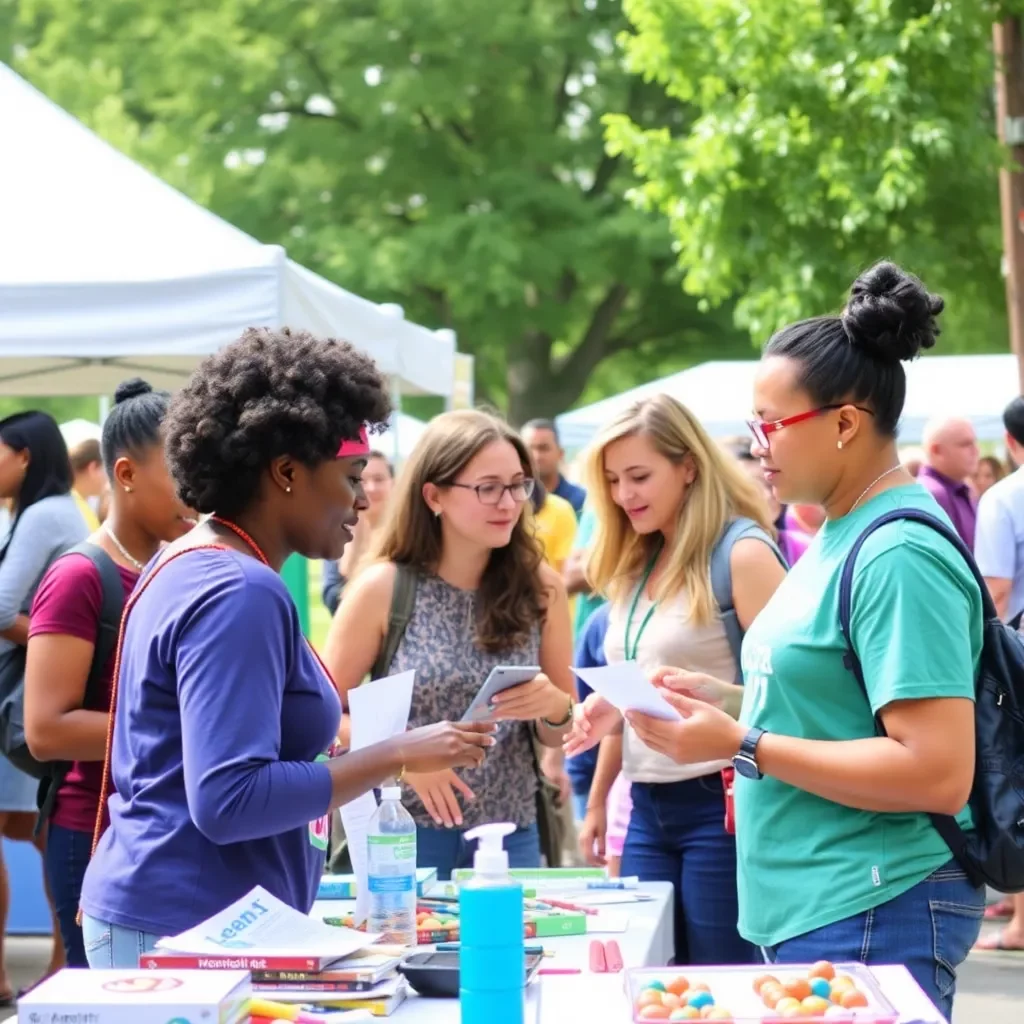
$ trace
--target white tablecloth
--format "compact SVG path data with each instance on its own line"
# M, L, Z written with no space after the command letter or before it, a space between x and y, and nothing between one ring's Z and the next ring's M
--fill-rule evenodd
M598 976L589 972L589 945L594 939L618 941L626 968L667 964L673 956L672 886L667 883L648 883L641 890L656 898L647 902L613 905L603 908L617 917L628 913L629 925L626 932L617 934L606 933L536 940L556 955L544 961L545 968L580 968L582 974L540 977L531 985L526 1024L581 1024L600 1021L610 1024L630 1024L631 1018L624 974ZM942 1019L903 966L871 968L901 1016L901 1021L943 1024ZM425 999L412 994L390 1019L402 1024L458 1024L459 1013L457 1001ZM311 917L339 916L354 905L344 901L318 901L311 912Z

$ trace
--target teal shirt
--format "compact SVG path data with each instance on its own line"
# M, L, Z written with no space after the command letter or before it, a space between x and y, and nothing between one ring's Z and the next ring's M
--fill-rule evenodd
M599 595L588 593L577 595L576 600L576 606L574 628L574 643L578 644L584 627L593 611L604 603L604 598ZM597 521L592 505L588 503L584 506L576 532L574 550L578 551L585 550L591 544Z
M900 521L883 526L868 539L858 555L853 583L851 633L870 695L870 708L853 674L842 664L845 647L838 616L839 582L845 558L859 534L875 518L895 507L919 507L948 522L948 518L925 490L916 484L885 491L845 517L826 523L747 632L741 653L745 687L741 721L777 734L816 740L843 741L874 736L873 714L895 700L973 696L982 640L981 590L959 552L924 524ZM749 941L769 947L893 900L951 859L951 853L924 813L878 813L842 806L771 778L748 780L737 776L735 788L740 933ZM957 819L970 828L970 812L966 808Z

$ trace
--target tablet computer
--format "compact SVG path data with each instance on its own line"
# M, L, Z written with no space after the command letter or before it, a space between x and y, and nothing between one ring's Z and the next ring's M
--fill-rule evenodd
M490 673L462 718L462 722L475 721L486 721L493 711L489 706L493 697L503 691L530 681L541 672L540 666L496 666Z

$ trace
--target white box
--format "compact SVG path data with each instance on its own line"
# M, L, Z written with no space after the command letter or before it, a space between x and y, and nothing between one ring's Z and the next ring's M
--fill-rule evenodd
M247 1018L252 976L246 971L155 970L149 969L121 970L94 970L65 968L18 1000L18 1024L234 1024Z

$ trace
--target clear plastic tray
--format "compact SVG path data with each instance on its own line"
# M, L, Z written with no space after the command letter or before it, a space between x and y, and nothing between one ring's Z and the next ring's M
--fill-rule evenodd
M738 1024L782 1024L793 1019L808 1024L896 1024L899 1015L885 996L870 969L859 963L838 963L831 966L836 978L829 982L829 1004L812 1004L784 1002L802 995L801 980L811 985L810 973L819 965L774 965L641 968L626 971L626 986L634 1024L648 1024L652 1021L718 1020ZM791 984L791 989L772 1008L755 990L755 982L766 977L774 978L782 985ZM847 1001L861 1001L867 1005L846 1007L833 1001L850 987L862 993L863 1001L854 997ZM714 1001L710 1006L694 1005L688 1010L693 993L702 985ZM661 1006L653 994L645 994L658 983L675 999L661 995ZM693 1003L702 1004L707 1001L699 996ZM846 978L837 984L833 993L833 980ZM684 991L682 978L689 984Z

